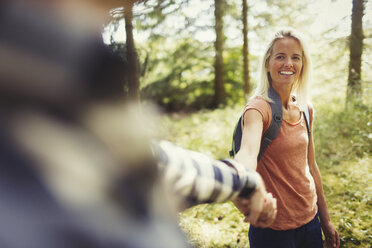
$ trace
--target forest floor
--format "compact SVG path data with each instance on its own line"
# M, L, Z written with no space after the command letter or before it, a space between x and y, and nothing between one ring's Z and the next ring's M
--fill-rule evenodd
M331 218L340 235L341 247L362 247L370 248L372 243L372 122L372 106L359 106L347 111L343 110L339 104L328 104L316 107L317 112L314 123L314 139L316 147L317 160L322 176L324 190ZM181 114L165 115L162 120L165 138L183 147L205 153L209 156L218 159L227 157L230 148L233 128L241 112L241 107L228 107L215 110L205 110L190 114ZM243 217L230 201L222 204L207 204L194 207L180 213L180 226L187 233L190 243L195 247L249 247L247 233L250 225L243 222Z

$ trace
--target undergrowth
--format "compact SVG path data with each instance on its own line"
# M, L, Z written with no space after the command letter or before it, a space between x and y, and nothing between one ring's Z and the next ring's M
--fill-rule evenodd
M315 105L316 112L313 131L318 164L322 174L324 191L332 221L340 233L341 247L371 247L372 241L372 189L371 185L372 177L372 106L356 105L345 110L344 105L337 102L331 103ZM242 109L241 107L228 107L211 111L201 111L190 115L175 114L163 117L163 128L167 130L165 138L182 147L202 152L214 158L223 158L228 156L228 151L231 146L232 131ZM220 204L201 205L189 209L180 214L180 225L188 235L191 244L197 247L249 247L247 233L250 224L243 223L243 217L235 208L231 202Z

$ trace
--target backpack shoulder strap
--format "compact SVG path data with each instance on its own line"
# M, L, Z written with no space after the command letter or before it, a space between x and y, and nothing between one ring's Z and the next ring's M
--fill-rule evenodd
M257 158L258 162L269 145L277 136L279 132L282 122L282 105L280 97L278 93L271 87L270 86L268 94L269 98L273 101L269 103L271 108L272 114L272 119L269 127L265 132L263 135L259 154Z
M230 157L234 157L236 153L240 150L241 141L242 137L242 127L241 129L242 117L244 116L241 116L235 126L234 132L233 133L232 148L229 152Z
M269 103L271 108L272 114L272 119L268 129L267 129L263 135L259 154L257 158L257 162L259 160L271 142L276 138L281 126L282 122L282 105L280 97L274 89L270 87L268 94L269 98L274 101ZM242 115L235 126L232 143L232 148L229 152L230 157L234 157L236 153L240 150L242 135L242 130L241 126L242 120Z
M306 124L308 135L309 138L311 134L310 123L310 113L309 106L308 106L305 111L303 111Z
M269 96L274 102L269 103L271 108L272 114L272 119L269 127L263 135L259 154L257 158L258 162L269 145L277 136L279 132L282 122L282 106L280 97L274 89L270 87L269 92ZM241 142L242 134L241 124L242 120L242 116L241 116L235 127L234 133L233 135L232 150L229 151L230 156L233 157L239 151ZM303 111L307 129L308 134L309 138L311 134L310 123L310 111L308 106L305 111Z

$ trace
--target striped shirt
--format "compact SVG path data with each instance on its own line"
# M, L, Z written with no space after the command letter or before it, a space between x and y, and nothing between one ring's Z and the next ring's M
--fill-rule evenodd
M167 141L161 141L154 144L154 151L159 167L162 178L165 185L174 195L179 197L181 202L181 206L186 207L190 207L199 204L216 202L214 203L224 202L237 196L244 197L248 197L253 193L256 188L258 173L252 170L247 169L236 161L231 159L221 160L214 160L198 152L188 150L178 147Z

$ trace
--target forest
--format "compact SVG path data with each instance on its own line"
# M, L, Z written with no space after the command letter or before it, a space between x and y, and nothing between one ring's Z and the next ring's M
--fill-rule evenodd
M152 102L161 109L161 125L159 129L159 136L185 148L195 150L217 159L228 157L234 125L258 82L260 59L267 40L280 27L293 27L308 37L313 65L311 93L315 111L314 130L316 157L322 176L324 190L331 218L340 235L341 247L371 247L372 241L372 118L372 2L367 0L310 0L296 1L268 0L124 0L123 7L112 9L103 31L103 38L113 51L120 54L126 65L125 94L143 103ZM196 247L249 247L247 231L250 225L243 222L243 217L231 202L220 204L198 205L179 214L179 224L187 234L191 244Z

